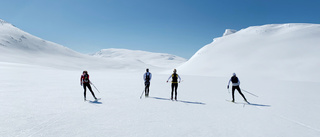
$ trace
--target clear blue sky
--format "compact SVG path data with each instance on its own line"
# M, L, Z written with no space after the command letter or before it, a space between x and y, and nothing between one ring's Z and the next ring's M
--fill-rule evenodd
M320 24L320 0L1 0L0 18L31 34L39 37L62 45L82 53L93 53L105 48L121 48L174 54L188 59L198 50L205 45L211 43L213 38L219 37L223 34L225 29L234 29L239 30L251 26L280 23L313 23Z

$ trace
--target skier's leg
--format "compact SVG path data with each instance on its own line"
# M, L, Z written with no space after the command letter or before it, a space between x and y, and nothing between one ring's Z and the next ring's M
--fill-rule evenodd
M236 101L235 100L234 96L235 86L232 86L232 102Z
M84 100L86 100L86 85L87 84L83 83L84 93Z
M148 83L147 88L147 96L149 96L149 91L150 83Z
M88 88L92 94L95 99L97 99L95 96L94 92L93 92L91 87L89 83L88 85Z
M240 87L238 86L237 85L237 89L239 93L244 99L247 103L247 100L241 91Z
M171 86L172 90L171 95L171 100L173 100L173 96L174 88L174 83L172 83Z
M175 86L175 100L177 100L177 95L178 83L176 83Z

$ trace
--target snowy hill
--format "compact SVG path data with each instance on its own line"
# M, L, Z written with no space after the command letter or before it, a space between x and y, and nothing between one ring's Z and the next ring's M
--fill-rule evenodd
M41 39L19 29L12 25L0 19L0 62L7 62L29 64L51 67L63 69L112 69L135 70L144 69L148 67L156 69L169 68L173 68L186 61L185 59L171 55L165 54L145 52L139 51L132 55L133 51L125 50L127 51L113 49L112 55L108 55L107 50L103 50L98 53L94 56L91 56L79 53L58 44ZM126 55L121 57L117 56L111 57L117 54ZM158 64L152 61L156 61L160 64ZM161 65L167 65L164 67ZM103 56L104 58L99 57ZM137 55L142 54L144 55Z
M137 50L119 49L104 49L94 54L93 55L93 56L98 57L100 57L108 59L113 59L121 61L128 61L134 64L141 64L146 67L152 68L153 67L170 69L173 68L177 67L188 60L185 59L177 56L164 53L155 53L144 51Z
M255 26L237 31L226 30L224 37L216 38L209 44L200 49L189 61L179 68L181 73L199 75L220 76L228 76L235 72L242 76L255 77L259 77L261 76L271 78L292 80L305 81L319 81L320 73L319 69L320 65L320 44L320 24L270 24L272 25Z

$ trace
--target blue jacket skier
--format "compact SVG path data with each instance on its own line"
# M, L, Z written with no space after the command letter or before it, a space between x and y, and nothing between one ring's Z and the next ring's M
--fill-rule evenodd
M143 77L145 84L145 97L148 97L149 95L149 91L150 83L152 76L151 72L150 74L148 67L146 70L146 72Z

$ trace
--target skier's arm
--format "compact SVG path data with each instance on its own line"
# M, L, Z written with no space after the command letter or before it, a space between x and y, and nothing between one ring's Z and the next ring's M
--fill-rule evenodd
M227 87L229 90L229 84L230 86L231 78L228 83Z
M82 86L83 80L83 75L81 75L80 82L81 87Z
M172 77L172 76L171 74L167 81L168 82Z
M180 84L181 79L179 75L178 74L179 82Z
M88 77L89 84L91 84L91 82L89 78L89 74Z
M150 73L149 72L150 80L150 82L152 78L152 74Z
M146 81L146 72L143 76L144 81Z

